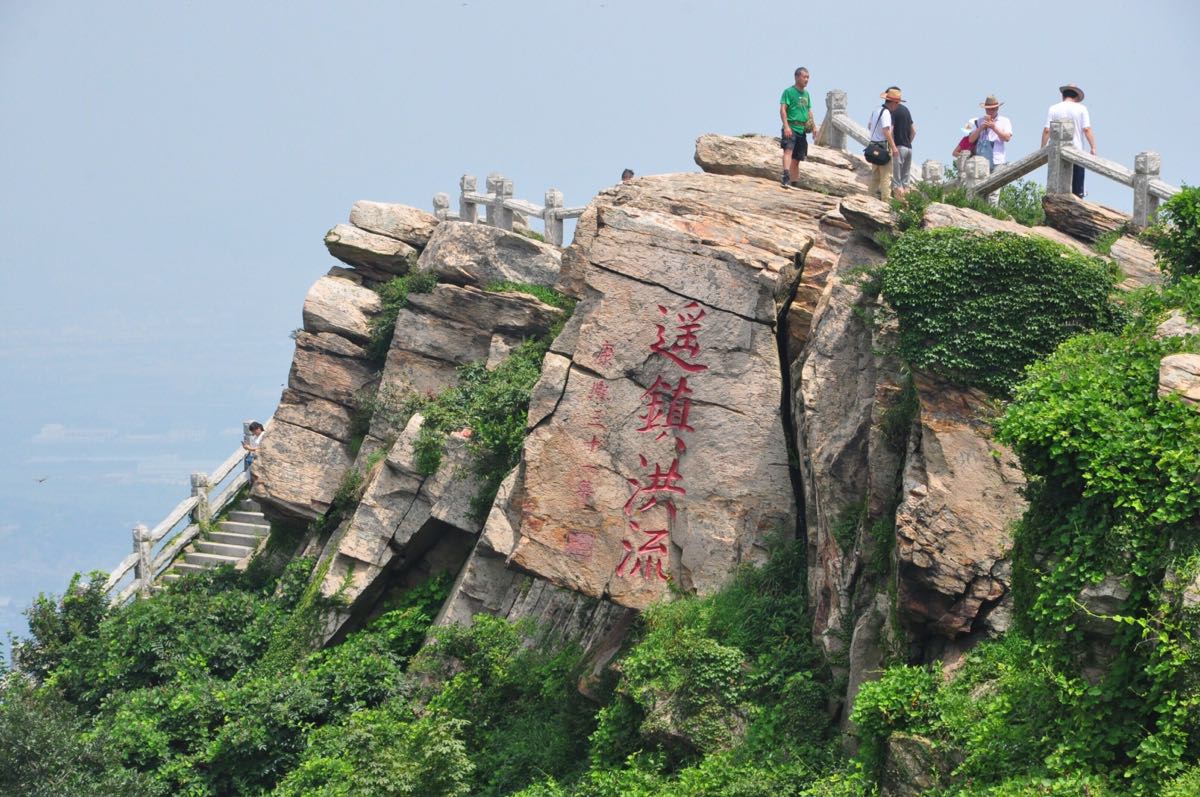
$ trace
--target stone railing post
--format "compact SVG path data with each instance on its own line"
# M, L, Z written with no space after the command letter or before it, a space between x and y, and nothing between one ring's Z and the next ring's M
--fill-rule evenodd
M199 524L208 523L212 517L208 496L211 485L207 473L191 473L191 495L196 498L197 502L191 513L192 522Z
M498 198L498 187L504 178L498 173L492 172L486 179L485 185L488 198L488 203L485 209L485 223L492 226L496 226L497 208L495 200Z
M138 524L133 529L133 549L137 556L135 567L135 581L138 594L144 597L149 595L153 580L150 531L144 524Z
M433 206L434 216L440 221L444 221L448 219L450 214L449 207L449 195L443 192L439 192L433 196Z
M563 208L564 204L563 194L556 189L552 188L545 192L543 216L546 242L559 247L563 246L564 234L564 219L556 212Z
M839 115L846 115L848 106L847 95L844 90L834 90L827 93L826 97L827 115L824 123L828 128L825 137L830 148L845 151L847 143L847 135L834 124L835 117Z
M1161 158L1158 153L1151 151L1144 151L1135 156L1135 173L1133 183L1134 194L1133 213L1133 224L1138 229L1143 229L1150 224L1158 209L1159 198L1149 193L1149 184L1151 180L1158 179L1161 171Z
M981 156L972 156L966 160L962 173L963 185L969 196L975 196L977 185L989 176L990 168L987 160Z
M494 224L500 229L511 231L513 227L513 211L503 206L504 201L513 198L514 192L512 180L498 176L495 186L495 206Z
M944 166L941 162L930 159L926 161L922 164L922 181L928 183L936 185L941 185L944 180Z
M1073 164L1062 157L1062 151L1069 147L1074 148L1074 121L1069 120L1056 120L1051 123L1050 138L1049 143L1051 150L1048 156L1048 166L1046 192L1050 194L1062 194L1071 193L1072 184Z
M467 199L467 193L477 193L477 181L475 176L471 175L463 175L460 180L460 188L459 219L464 222L477 223L477 206L474 201Z

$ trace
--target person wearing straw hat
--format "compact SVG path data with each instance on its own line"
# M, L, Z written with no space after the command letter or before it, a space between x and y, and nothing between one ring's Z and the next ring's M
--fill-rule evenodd
M1049 108L1046 123L1041 136L1041 147L1045 147L1049 141L1051 124L1055 121L1069 119L1074 122L1074 146L1082 151L1084 137L1088 141L1091 155L1096 155L1097 149L1091 127L1089 110L1083 105L1084 91L1075 84L1068 84L1060 87L1062 101ZM1085 168L1073 163L1072 193L1080 197L1084 196L1084 186Z
M880 98L885 101L881 106L873 111L868 122L867 128L871 142L886 143L891 159L896 158L899 153L893 137L892 126L892 112L903 100L900 89L893 88L881 93ZM872 171L868 191L869 195L877 195L886 202L891 200L892 168L890 162L882 164L870 164Z
M912 157L912 144L917 131L910 112L906 105L900 103L891 111L893 139L898 151L892 162L893 170L893 191L897 197L904 197L912 188L913 182L911 177ZM896 86L890 86L888 91L902 91Z
M1005 144L1012 138L1012 128L1010 120L1006 117L999 115L999 109L1003 104L993 95L989 95L979 106L985 110L985 115L974 120L974 126L969 135L969 140L974 146L975 155L985 157L989 164L989 172L1006 164Z

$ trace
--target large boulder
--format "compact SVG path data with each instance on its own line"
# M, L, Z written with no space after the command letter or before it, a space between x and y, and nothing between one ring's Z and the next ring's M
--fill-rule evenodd
M1163 276L1153 251L1130 235L1124 235L1113 242L1108 255L1119 265L1123 278L1119 286L1123 290L1132 290L1147 286L1160 286L1163 282Z
M551 287L557 282L561 253L556 247L516 233L481 224L450 221L439 225L418 261L418 268L423 271L436 271L441 282L481 287L500 282L523 283Z
M1200 354L1188 353L1178 353L1164 357L1160 363L1158 386L1159 397L1177 396L1185 403L1200 411Z
M430 294L410 294L407 307L400 310L395 323L396 330L387 357L382 377L383 389L394 394L435 394L457 383L457 367L471 363L488 360L496 337L511 348L523 340L544 335L563 315L562 311L524 293L498 293L449 284L440 284Z
M902 500L896 514L899 602L902 616L912 629L952 639L980 628L994 635L1006 630L1008 611L992 612L993 608L1010 598L1010 573L1011 525L1023 515L1027 504L1021 493L1026 481L1011 450L989 437L989 399L979 391L964 389L919 374L914 377L919 398L919 437L905 465Z
M694 160L706 173L751 176L778 182L781 174L781 150L778 138L750 135L735 137L707 133L696 140ZM793 184L800 188L837 196L866 192L869 182L869 171L860 160L840 151L814 145L810 145L808 159L798 164L798 180Z
M274 425L267 434L254 465L255 482L251 495L262 503L267 514L315 521L329 508L342 477L354 458L350 452L352 417L365 390L376 384L377 374L361 344L369 334L369 319L381 309L378 295L348 279L324 276L311 288L304 305L304 329L295 334L296 346L286 388L276 413Z
M645 178L600 195L575 235L568 276L585 297L564 334L574 345L554 347L571 365L554 369L540 406L547 407L556 389L560 396L527 438L517 490L522 496L507 547L508 564L575 591L638 609L666 594L669 580L685 591L708 593L721 587L741 562L761 560L768 535L794 529L794 505L780 410L781 368L773 324L792 295L813 236L796 223L800 208L833 209L832 200L805 192L768 192L753 178L706 175L670 175Z
M1085 243L1095 243L1099 238L1124 228L1130 221L1130 217L1126 214L1109 207L1086 201L1070 193L1045 195L1042 202L1047 225Z
M317 520L328 510L343 474L353 461L345 442L315 430L294 424L277 417L264 437L254 464L255 481L251 495L277 514L305 520Z
M324 242L331 255L348 264L372 272L381 272L385 274L402 275L409 272L416 264L418 253L416 248L401 240L363 230L348 224L338 224L326 233Z
M331 333L355 342L366 342L371 336L370 319L379 313L382 305L377 293L345 279L327 276L319 279L310 289L306 297L303 309L304 330L315 333Z
M423 248L428 242L438 224L437 218L429 213L413 207L397 204L362 200L354 203L349 218L350 224L362 230L402 241L418 249Z

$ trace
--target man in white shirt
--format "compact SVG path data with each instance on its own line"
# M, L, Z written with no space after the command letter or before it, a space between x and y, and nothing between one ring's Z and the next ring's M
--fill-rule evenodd
M974 121L974 129L970 132L969 139L975 146L975 155L987 158L991 172L1006 163L1006 143L1012 138L1012 128L1010 120L998 113L1002 103L990 94L980 106L985 110L985 115Z
M872 142L886 143L892 159L900 155L893 137L891 112L903 101L900 89L891 88L879 96L885 102L872 113L868 123L868 131ZM881 164L869 164L872 170L868 193L872 195L878 194L881 200L889 202L891 198L892 167L890 163Z
M1041 146L1045 147L1049 140L1051 123L1057 120L1069 119L1074 122L1074 144L1077 149L1083 150L1083 140L1086 136L1091 156L1097 154L1096 146L1090 123L1090 115L1087 108L1082 103L1084 96L1084 91L1074 84L1068 84L1060 87L1062 101L1049 108L1046 124L1042 132ZM1072 193L1080 197L1084 197L1084 185L1085 169L1081 166L1073 164L1072 185Z

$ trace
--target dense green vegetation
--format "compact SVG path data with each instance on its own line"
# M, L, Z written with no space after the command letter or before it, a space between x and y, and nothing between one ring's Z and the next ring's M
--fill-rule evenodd
M1173 280L1178 280L1186 276L1200 276L1200 188L1185 186L1182 191L1163 204L1159 209L1155 225L1146 231L1145 236L1156 252L1164 272Z
M394 596L380 614L337 646L315 651L314 632L327 605L317 594L321 566L301 559L274 575L264 566L194 575L145 600L115 610L106 606L98 577L74 580L63 598L40 597L29 610L30 636L15 648L14 670L0 679L0 795L521 795L525 797L788 797L864 797L877 794L895 744L923 751L932 795L1190 796L1200 790L1200 414L1176 398L1157 397L1158 363L1165 354L1200 351L1200 335L1155 339L1155 328L1172 308L1200 321L1200 278L1180 267L1169 286L1114 299L1108 266L1040 241L912 228L894 244L877 281L896 311L907 363L1007 398L996 436L1017 452L1028 480L1029 509L1014 531L1015 628L1004 637L978 645L950 676L937 664L894 663L861 688L852 715L859 747L851 756L837 732L836 700L845 688L812 640L803 541L775 539L768 563L743 567L723 591L705 598L679 596L644 613L616 663L598 677L576 648L541 630L480 615L472 627L429 628L449 585L440 579ZM497 370L469 366L455 390L411 404L428 418L427 455L437 460L445 433L469 427L479 470L496 483L519 454L529 393L548 342L527 341ZM316 533L328 532L355 507L364 476L352 469ZM918 400L910 380L884 432L899 449ZM847 547L865 508L854 505L833 525ZM1101 610L1087 595L1100 584L1117 585L1118 607ZM887 577L886 545L882 561L865 563L870 575ZM880 541L893 536L880 520Z
M957 383L981 387L1000 396L1008 394L1029 364L1044 356L1073 334L1090 329L1117 329L1124 314L1108 300L1117 276L1109 263L1080 255L1044 238L1003 233L985 235L949 228L929 230L911 229L891 247L882 277L882 294L900 318L900 354L914 366L939 373Z

